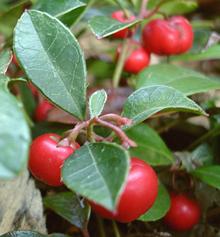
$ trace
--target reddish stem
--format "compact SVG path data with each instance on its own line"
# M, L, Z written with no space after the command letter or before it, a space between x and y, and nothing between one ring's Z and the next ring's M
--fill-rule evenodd
M135 142L128 138L126 134L122 131L122 129L108 122L102 120L96 117L97 118L94 118L92 122L98 124L103 125L101 126L107 127L114 131L119 138L121 139L122 145L123 146L126 148L132 147L136 147L138 145Z

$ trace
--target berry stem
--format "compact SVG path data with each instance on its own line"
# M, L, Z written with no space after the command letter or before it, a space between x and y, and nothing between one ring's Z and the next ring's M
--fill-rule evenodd
M142 0L141 8L140 9L139 18L141 18L147 14L146 5L147 7L148 0Z
M123 69L124 63L127 55L128 47L129 43L128 45L128 41L129 40L125 39L122 45L122 49L120 55L119 54L119 59L114 72L113 79L113 87L116 88L118 87L120 80Z
M115 133L120 139L122 143L122 147L123 146L126 148L132 147L136 147L137 146L135 142L128 138L126 134L122 131L122 129L108 122L104 121L99 118L98 119L97 117L93 119L93 122L97 124L99 124L105 127L107 127L114 131Z
M149 18L158 12L161 6L168 1L170 0L161 0L153 10L148 12L144 12L146 13L141 16L141 17L146 19Z
M121 237L118 227L115 221L112 221L113 228L115 236L116 237Z

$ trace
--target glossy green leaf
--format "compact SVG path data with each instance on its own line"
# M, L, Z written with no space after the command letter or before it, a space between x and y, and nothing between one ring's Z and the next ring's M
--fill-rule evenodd
M1 113L0 120L0 148L1 152L0 159L0 179L10 179L14 178L25 168L27 164L28 154L30 139L29 129L26 122L21 106L15 98L15 97L8 93L7 91L0 89L0 115Z
M60 18L61 20L62 21L68 25L71 25L77 18L80 13L81 12L82 12L86 5L83 1L77 0L71 1L73 0L61 0L63 1L57 0L46 0L48 1L42 0L38 0L35 6L34 5L34 9L46 12L53 16Z
M195 53L191 52L176 56L171 57L171 61L188 61L186 62L195 61L199 61L215 59L220 59L220 44L215 45L208 47L210 48L204 49L203 49L199 52Z
M121 30L132 26L141 21L139 20L135 20L131 22L127 23L122 23L116 20L106 16L94 16L89 22L89 26L94 34L99 39L109 36Z
M216 165L212 165L214 166L205 166L198 168L192 172L192 174L203 182L209 184L209 185L218 189L220 189L220 166Z
M5 50L1 52L0 55L0 74L5 74L12 59L12 54L10 50Z
M183 94L179 91L171 87L157 85L159 86L153 86L145 87L141 88L130 95L125 103L123 110L123 116L124 116L133 120L133 125L140 123L148 118L153 115L160 111L184 111L191 112L197 114L205 114L201 107L198 106L195 102L188 98Z
M164 85L172 87L180 91L186 95L191 95L197 93L206 92L213 89L220 89L220 80L215 80L208 77L200 73L193 70L169 64L157 64L159 65L154 65L147 68L140 73L137 77L137 88L156 85Z
M157 133L151 128L145 124L140 124L126 131L126 133L129 137L130 138L136 142L137 146L138 147L130 148L129 151L132 157L138 157L150 164L154 166L167 165L171 164L173 161L173 156L171 152L163 141Z
M83 202L77 195L71 192L65 192L63 193L59 193L55 195L49 196L47 196L44 200L44 205L49 208L68 221L72 224L81 229L84 229L87 225L90 209L88 205L84 203Z
M118 200L120 194L123 189L126 178L128 174L129 166L129 159L128 152L121 147L115 144L111 143L91 143L83 146L78 150L66 160L62 169L62 177L64 182L68 188L77 193L84 196L88 199L100 204L110 210L115 210Z
M159 184L158 195L155 202L151 208L144 214L139 218L139 220L144 221L156 221L160 219L165 216L168 211L170 207L170 197L168 192L164 186L165 185Z
M90 118L98 117L102 112L107 99L107 92L106 94L105 90L100 90L95 92L90 96L89 103L89 108L90 114Z
M61 233L56 233L50 234L48 235L39 233L35 231L13 231L6 233L0 236L3 237L67 237L69 236Z
M17 57L29 78L42 92L45 96L58 106L80 119L85 118L86 98L86 70L85 63L81 49L77 41L70 31L60 22L55 18L39 11L32 10L24 13L18 23L15 30L14 47Z

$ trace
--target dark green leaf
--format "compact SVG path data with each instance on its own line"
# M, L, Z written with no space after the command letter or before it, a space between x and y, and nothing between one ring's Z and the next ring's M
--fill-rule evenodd
M188 69L169 64L157 64L159 65L154 65L147 68L140 73L137 77L137 88L156 85L164 85L172 87L180 91L186 95L191 95L197 93L206 92L213 89L220 89L220 81L208 78L208 77L198 72Z
M33 138L35 138L45 133L56 133L60 135L63 135L64 132L71 129L72 127L72 125L70 124L65 124L54 122L47 122L43 121L45 122L36 123L34 127L32 129L32 134Z
M5 74L7 70L12 58L12 54L10 50L5 50L1 52L0 55L0 74Z
M31 118L33 116L36 108L36 101L30 89L27 85L27 83L22 82L18 82L17 84L19 88L19 96L25 109L25 110Z
M84 204L82 200L75 194L71 192L66 192L64 193L59 193L55 195L44 198L44 202L45 206L51 209L58 214L68 221L72 224L81 229L84 229L87 225L90 209L88 205Z
M33 10L24 13L18 23L15 30L14 47L17 57L29 78L43 93L47 97L58 106L80 119L85 118L86 98L86 70L85 63L81 49L77 41L70 31L60 22L55 18L48 15L48 14Z
M157 197L155 202L151 208L144 214L139 218L139 220L144 221L156 221L160 219L165 216L170 207L170 198L169 194L164 186L165 185L159 184L158 196Z
M63 1L57 0L46 0L48 1L42 0L38 0L35 6L34 5L34 9L46 12L53 16L60 18L64 23L70 26L77 18L81 12L82 12L86 5L83 1L75 0L76 1L68 0L61 0Z
M46 0L48 1L42 0L38 0L34 8L35 9L37 10L46 12L53 16L58 17L62 16L78 8L86 5L86 4L78 0L73 0L75 1L69 0L61 0L63 1L57 0Z
M124 116L133 120L133 125L140 123L156 113L163 110L168 111L185 111L192 112L196 114L206 114L195 102L188 98L183 94L179 91L167 86L150 86L148 87L141 88L130 95L125 103L123 111L123 116Z
M151 165L157 166L160 165L167 165L172 163L173 161L173 156L169 149L168 149L166 145L160 137L153 129L149 127L145 124L141 124L139 125L134 127L125 132L127 133L126 134L133 140L137 143L137 147L133 148L130 148L130 153L132 157L138 157L144 160Z
M29 128L28 127L26 121L22 112L22 107L15 98L15 97L8 93L7 91L0 89L0 115L1 113L0 120L0 148L1 152L0 159L0 179L11 179L15 177L26 167L28 156L28 152L30 140Z
M191 52L184 54L176 56L171 57L171 61L188 61L186 62L195 61L199 61L215 59L220 59L220 44L215 45L209 47L209 48L201 50L200 52L196 53Z
M109 36L123 29L130 27L139 22L141 21L139 20L135 20L131 22L127 23L122 23L116 20L106 16L94 16L89 22L89 26L98 39Z
M220 166L216 165L212 165L214 166L206 166L199 168L198 168L192 172L193 175L202 181L208 184L213 187L220 189Z
M83 146L67 159L64 164L62 171L63 180L67 187L73 191L105 207L110 210L115 210L118 200L120 194L123 189L126 178L128 174L129 166L129 159L128 152L121 147L115 144L111 143L91 143Z
M102 112L104 108L107 98L107 92L106 94L105 90L100 90L95 92L90 96L89 103L89 108L90 114L90 118L98 117Z

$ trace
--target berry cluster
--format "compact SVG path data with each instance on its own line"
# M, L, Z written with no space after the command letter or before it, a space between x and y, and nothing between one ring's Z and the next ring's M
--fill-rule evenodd
M134 40L130 40L128 54L124 64L124 71L130 73L136 74L148 66L150 62L150 54L153 53L162 56L167 56L180 54L184 53L189 50L192 46L194 37L192 27L187 19L181 16L176 16L166 20L160 19L156 19L152 20L143 27L142 34L142 43ZM125 17L123 11L117 11L112 13L112 17L118 21L124 23L132 22L135 18L135 16ZM120 31L115 33L114 33L113 37L117 39L122 39L130 37L135 33L130 29L124 29ZM117 50L117 58L119 57L121 50L121 46L119 46Z

